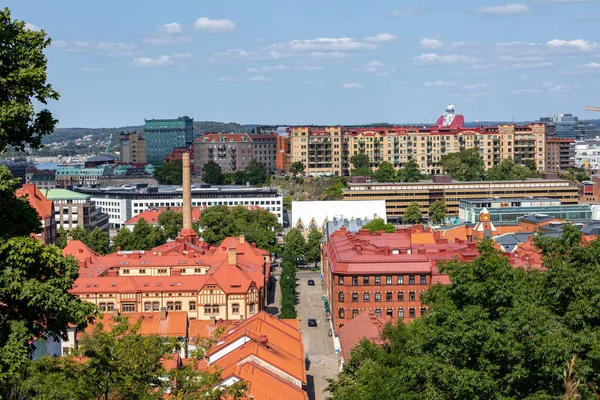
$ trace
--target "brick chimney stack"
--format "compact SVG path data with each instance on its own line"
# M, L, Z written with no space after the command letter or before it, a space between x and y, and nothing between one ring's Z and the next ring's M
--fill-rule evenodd
M183 202L183 228L180 234L180 238L185 243L197 244L198 239L195 232L192 227L192 210L191 187L190 155L188 152L182 154L182 180Z

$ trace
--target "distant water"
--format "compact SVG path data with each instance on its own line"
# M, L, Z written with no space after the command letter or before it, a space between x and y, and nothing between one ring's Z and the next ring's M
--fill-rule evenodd
M35 164L36 169L45 170L55 170L58 168L59 162L41 162Z

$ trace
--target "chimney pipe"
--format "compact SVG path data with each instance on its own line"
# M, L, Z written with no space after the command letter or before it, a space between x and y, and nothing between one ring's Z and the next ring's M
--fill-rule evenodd
M192 217L191 194L191 187L190 164L190 156L187 152L182 154L182 163L183 169L182 174L183 182L183 230L192 230Z

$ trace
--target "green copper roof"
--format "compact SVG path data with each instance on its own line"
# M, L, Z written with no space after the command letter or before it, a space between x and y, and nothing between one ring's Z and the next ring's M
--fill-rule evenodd
M76 192L64 189L40 189L47 199L52 200L84 200L89 199L90 195L83 194Z

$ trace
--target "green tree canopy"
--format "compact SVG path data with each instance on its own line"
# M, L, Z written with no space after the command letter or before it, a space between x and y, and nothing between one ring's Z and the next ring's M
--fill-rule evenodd
M316 229L312 229L309 233L306 243L305 258L306 262L312 263L313 262L319 262L321 258L321 245L322 233Z
M429 206L429 214L431 221L435 224L441 224L445 221L447 214L447 206L445 200L437 200Z
M265 165L263 163L259 162L254 159L252 159L249 164L244 171L245 180L251 184L249 185L261 185L267 182L268 176Z
M108 251L109 243L109 239L108 234L96 226L89 235L89 239L86 243L90 248L100 254L106 254Z
M133 249L133 236L130 230L126 227L122 227L117 233L113 239L113 251L119 248L122 250L129 250Z
M0 9L0 77L0 154L10 145L19 150L23 150L27 144L36 149L40 147L42 137L53 131L57 121L47 109L35 110L34 102L45 106L49 100L57 100L60 96L47 81L47 61L43 50L52 43L44 31L34 31L26 28L25 22L11 19L11 14L8 8Z
M295 177L298 175L303 175L304 173L305 168L303 163L300 161L295 161L297 162L293 162L290 167L290 173Z
M536 177L538 174L536 170L530 170L527 166L516 164L510 157L502 160L500 164L487 170L486 175L486 180L523 180L529 178Z
M373 173L373 179L377 182L395 182L397 179L397 173L393 166L390 162L384 161L380 164L378 169Z
M306 241L299 230L295 228L291 228L288 232L284 238L284 243L283 258L289 261L294 263L294 266L302 262L305 256Z
M479 181L484 179L485 177L484 163L479 154L479 150L476 148L469 148L456 153L450 153L442 156L440 163L445 173L449 175L454 179L462 181Z
M15 197L15 191L19 188L20 180L14 177L8 168L0 165L0 239L6 239L13 236L28 236L32 233L41 233L42 229L39 216L36 210L31 207L26 197Z
M404 166L404 167L398 170L398 180L402 182L417 182L425 178L421 173L419 164L413 159L410 159Z
M352 356L337 380L331 381L332 399L354 400L387 398L412 399L576 399L595 399L600 388L600 336L598 332L600 321L600 240L588 245L579 243L580 235L574 227L566 226L562 238L540 240L546 272L512 267L505 256L494 249L491 240L480 244L480 256L472 262L449 261L444 270L449 274L452 285L433 285L421 299L429 309L427 315L409 323L385 326L382 347L364 340L352 352Z
M389 223L385 223L385 221L381 218L377 218L372 220L368 223L366 224L361 228L365 229L369 229L370 232L373 233L377 232L382 231L389 233L395 232L395 228L393 224Z
M183 227L183 214L172 210L168 210L161 213L158 218L158 222L164 231L166 237L170 239L174 239L178 236L181 231Z
M203 211L197 224L196 228L201 231L201 236L203 240L214 245L218 245L227 237L237 236L244 234L247 241L256 243L257 247L273 252L277 252L278 248L276 237L276 232L281 228L275 215L264 209L249 210L245 207L239 206L231 208L223 205L219 205L210 207Z
M165 163L156 167L154 174L155 178L160 184L169 185L182 185L183 177L182 160L177 160Z
M78 240L83 242L87 244L89 241L89 232L84 227L78 226L69 231L68 234L74 240Z
M351 157L349 161L353 164L352 176L371 176L373 173L372 169L370 166L370 160L368 155L364 154L358 154Z
M12 379L19 377L30 355L30 340L46 335L55 338L64 336L69 325L84 326L94 314L95 306L88 302L83 301L68 293L78 275L78 262L72 258L63 257L59 248L55 246L46 246L40 241L26 237L15 237L0 240L0 258L1 262L0 277L0 393L6 393L1 389Z
M208 163L204 164L203 169L203 173L202 178L204 182L209 184L216 185L220 185L224 183L224 176L221 169L220 165L213 161L209 161Z
M65 248L67 244L67 240L68 232L61 226L60 226L57 231L57 241L56 245L61 249Z
M416 202L411 202L407 208L403 217L403 222L410 224L416 224L420 223L422 217L422 213L419 204Z

